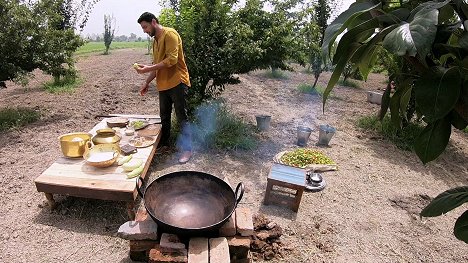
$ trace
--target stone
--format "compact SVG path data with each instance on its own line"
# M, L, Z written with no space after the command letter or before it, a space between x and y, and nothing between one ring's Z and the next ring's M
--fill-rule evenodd
M247 257L250 249L250 245L251 241L250 237L243 237L238 235L236 236L227 238L228 242L230 257L233 258L242 259Z
M209 256L208 239L206 238L199 237L197 238L191 238L189 242L188 255L188 263L208 263L209 261Z
M236 211L236 220L237 232L242 236L250 236L254 234L254 230L252 216L251 210L248 208L237 208Z
M118 231L117 236L128 240L157 240L157 224L153 221L148 220L144 221L129 221L125 223L120 226Z
M159 245L157 245L152 249L150 250L149 255L148 262L153 263L186 263L188 262L187 253L187 249L184 248L182 249L164 248Z
M164 233L161 235L160 246L164 248L185 249L185 244L182 243L177 235L165 233Z
M268 230L273 229L276 225L276 223L275 222L271 222L267 224L266 227Z
M209 247L210 251L209 252L210 262L223 263L230 263L229 247L228 244L227 239L224 237L219 237L217 238L210 238L209 241Z
M219 236L223 237L227 237L234 236L236 233L237 232L236 227L236 216L235 211L228 220L219 230Z

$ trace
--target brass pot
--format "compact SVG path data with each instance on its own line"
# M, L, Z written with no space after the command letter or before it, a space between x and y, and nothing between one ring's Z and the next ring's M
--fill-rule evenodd
M116 144L118 145L121 139L121 137L120 136L116 134L114 130L110 128L103 128L105 129L100 129L95 132L97 133L92 139L93 144L97 145L98 144Z
M59 136L58 138L60 142L61 150L64 156L73 158L78 157L82 157L85 151L86 143L90 141L91 139L91 134L87 133L80 132L76 132L74 133L70 133Z
M86 148L83 157L89 165L96 167L108 167L114 164L120 154L120 147L116 144L101 144L92 146L91 142L88 142L85 147Z

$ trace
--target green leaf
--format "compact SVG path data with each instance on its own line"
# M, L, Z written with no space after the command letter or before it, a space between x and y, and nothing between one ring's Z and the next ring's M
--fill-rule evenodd
M453 8L449 5L446 5L441 8L440 7L439 15L439 19L438 17L439 23L448 22L453 17L454 13L454 12Z
M468 243L468 211L465 211L456 221L454 227L454 234L456 238L467 243Z
M450 0L447 0L443 2L441 2L434 0L436 1L430 1L422 3L420 3L417 7L412 10L409 19L411 20L420 13L424 13L429 12L433 10L442 8L450 2Z
M468 202L468 186L462 186L447 190L437 196L421 211L420 216L425 217L435 217L444 214L465 203Z
M460 130L462 130L466 128L468 124L468 122L464 119L460 115L457 111L453 110L449 113L449 118L452 125L456 128Z
M379 113L379 119L382 121L386 114L388 110L390 102L390 98L391 88L390 79L389 82L383 94L381 106Z
M447 70L443 68L441 69L437 69L436 72L429 72L424 74L415 84L415 97L419 108L424 115L431 121L440 119L447 115L454 107L458 100L461 89L461 78L457 67L453 67Z
M414 147L416 153L422 162L425 164L435 159L443 152L447 145L450 137L451 131L451 124L447 117L428 124L415 140Z
M349 47L352 43L357 42L361 42L366 40L374 34L375 30L379 25L377 19L371 19L353 28L346 32L340 40L336 50L337 50L333 58L333 64L336 64L341 57L346 55L349 51Z
M384 47L391 52L400 56L408 55L413 56L419 54L421 58L424 58L430 50L437 31L438 15L438 10L435 9L430 11L420 13L418 12L414 18L414 20L409 23L405 22L388 34L385 38L383 42Z
M393 126L398 129L401 129L401 123L400 110L399 112L400 106L400 101L402 93L402 88L398 89L390 99L390 103L391 121Z
M467 50L468 52L468 32L466 31L464 31L458 41L459 46L465 50Z
M400 101L400 111L403 113L405 113L407 109L411 97L412 91L412 89L410 85L409 88L405 90L402 94ZM406 114L405 114L403 114L406 120L407 116Z
M323 42L322 49L322 53L324 58L328 57L331 51L332 46L337 36L344 31L347 27L353 20L355 18L361 14L367 12L380 6L380 3L376 4L369 2L363 2L359 3L357 2L352 4L349 8L338 16L326 29Z

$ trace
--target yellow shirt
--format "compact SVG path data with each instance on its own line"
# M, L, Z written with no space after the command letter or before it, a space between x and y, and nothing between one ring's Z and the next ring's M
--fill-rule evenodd
M159 38L154 40L153 47L153 63L156 64L162 62L170 67L159 69L157 72L156 82L158 91L164 91L175 87L181 83L183 83L190 87L189 73L185 62L181 39L180 36L174 28L163 27L163 31Z

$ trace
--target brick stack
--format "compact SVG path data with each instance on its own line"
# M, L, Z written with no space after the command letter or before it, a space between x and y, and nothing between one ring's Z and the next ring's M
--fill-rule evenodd
M251 209L243 208L237 208L230 219L219 229L219 237L213 238L195 237L185 242L181 241L178 236L172 234L162 233L158 240L157 226L155 222L148 216L146 210L143 208L137 212L135 221L130 221L124 224L120 227L117 235L122 238L129 240L130 246L130 250L129 255L132 260L156 263L206 263L210 262L223 263L246 263L251 262L250 247L251 241L251 237L254 233Z

